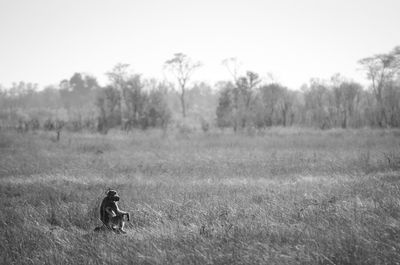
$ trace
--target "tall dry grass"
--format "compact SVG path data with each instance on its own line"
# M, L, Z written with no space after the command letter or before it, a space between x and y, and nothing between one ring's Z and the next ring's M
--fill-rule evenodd
M26 134L0 133L0 190L1 202L0 227L0 264L400 264L400 168L399 132L395 130L347 130L315 131L307 129L289 129L275 128L259 134L239 135L212 132L205 134L176 132L166 135L156 131L125 133L114 132L106 136L91 134L64 134L60 142L53 142L48 133ZM131 212L132 220L127 226L128 234L123 236L110 233L93 233L94 226L100 225L97 214L97 208L107 188L116 188L122 197L121 208Z

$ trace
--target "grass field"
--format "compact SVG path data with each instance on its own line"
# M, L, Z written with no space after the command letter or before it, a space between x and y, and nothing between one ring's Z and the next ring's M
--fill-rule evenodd
M42 132L22 134L0 131L0 264L400 264L400 130L342 130L316 131L305 129L272 129L260 135L249 136L218 133L202 133L182 134L171 132L165 136L157 131L126 133L112 132L106 136L95 134L63 134L60 142L54 142L54 134ZM127 224L127 234L95 233L92 229L101 224L98 218L98 207L108 187L117 189L121 196L120 208L130 212L132 221Z

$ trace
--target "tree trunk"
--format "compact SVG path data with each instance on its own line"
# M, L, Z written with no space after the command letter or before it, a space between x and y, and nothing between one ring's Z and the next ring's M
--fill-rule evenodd
M378 126L382 128L387 126L387 118L384 104L381 96L380 95L377 99L378 103Z
M128 120L128 119L126 116L127 112L127 108L125 96L124 89L122 84L119 84L120 94L120 107L121 125L121 129L124 130L126 129L126 124Z
M294 117L295 115L296 114L292 113L290 115L290 126L292 126L294 121Z
M380 111L380 123L381 127L386 127L388 123L387 120L387 118L385 108L383 104L381 104Z
M347 111L344 111L344 117L342 123L342 128L345 129L347 128Z
M282 111L283 125L285 128L287 125L287 121L286 116L287 110L284 108Z
M383 102L382 92L383 88L382 81L375 90L376 99L378 104L378 123L379 127L386 127L387 125L387 120L384 103Z
M185 90L183 86L181 89L181 94L180 98L182 110L182 115L184 119L186 116L185 98Z

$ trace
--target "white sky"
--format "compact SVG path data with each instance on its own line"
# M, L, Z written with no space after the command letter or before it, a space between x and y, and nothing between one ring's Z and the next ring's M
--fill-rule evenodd
M295 90L312 77L327 78L338 72L364 84L364 74L358 70L357 60L378 53L388 52L400 43L400 0L263 0L197 0L79 0L0 0L0 83L7 87L14 81L38 82L41 86L58 83L61 79L70 78L74 72L86 72L94 75L102 82L106 81L104 74L118 62L130 63L134 72L143 73L145 77L163 78L163 63L177 52L182 52L203 63L203 67L196 72L193 79L212 82L229 79L230 75L220 62L226 57L238 57L243 63L242 70L252 70L265 77L269 71L283 84Z

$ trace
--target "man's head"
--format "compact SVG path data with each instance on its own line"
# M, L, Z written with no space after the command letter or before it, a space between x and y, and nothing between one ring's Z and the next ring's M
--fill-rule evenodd
M109 190L107 193L107 197L113 201L119 201L120 198L115 190Z

